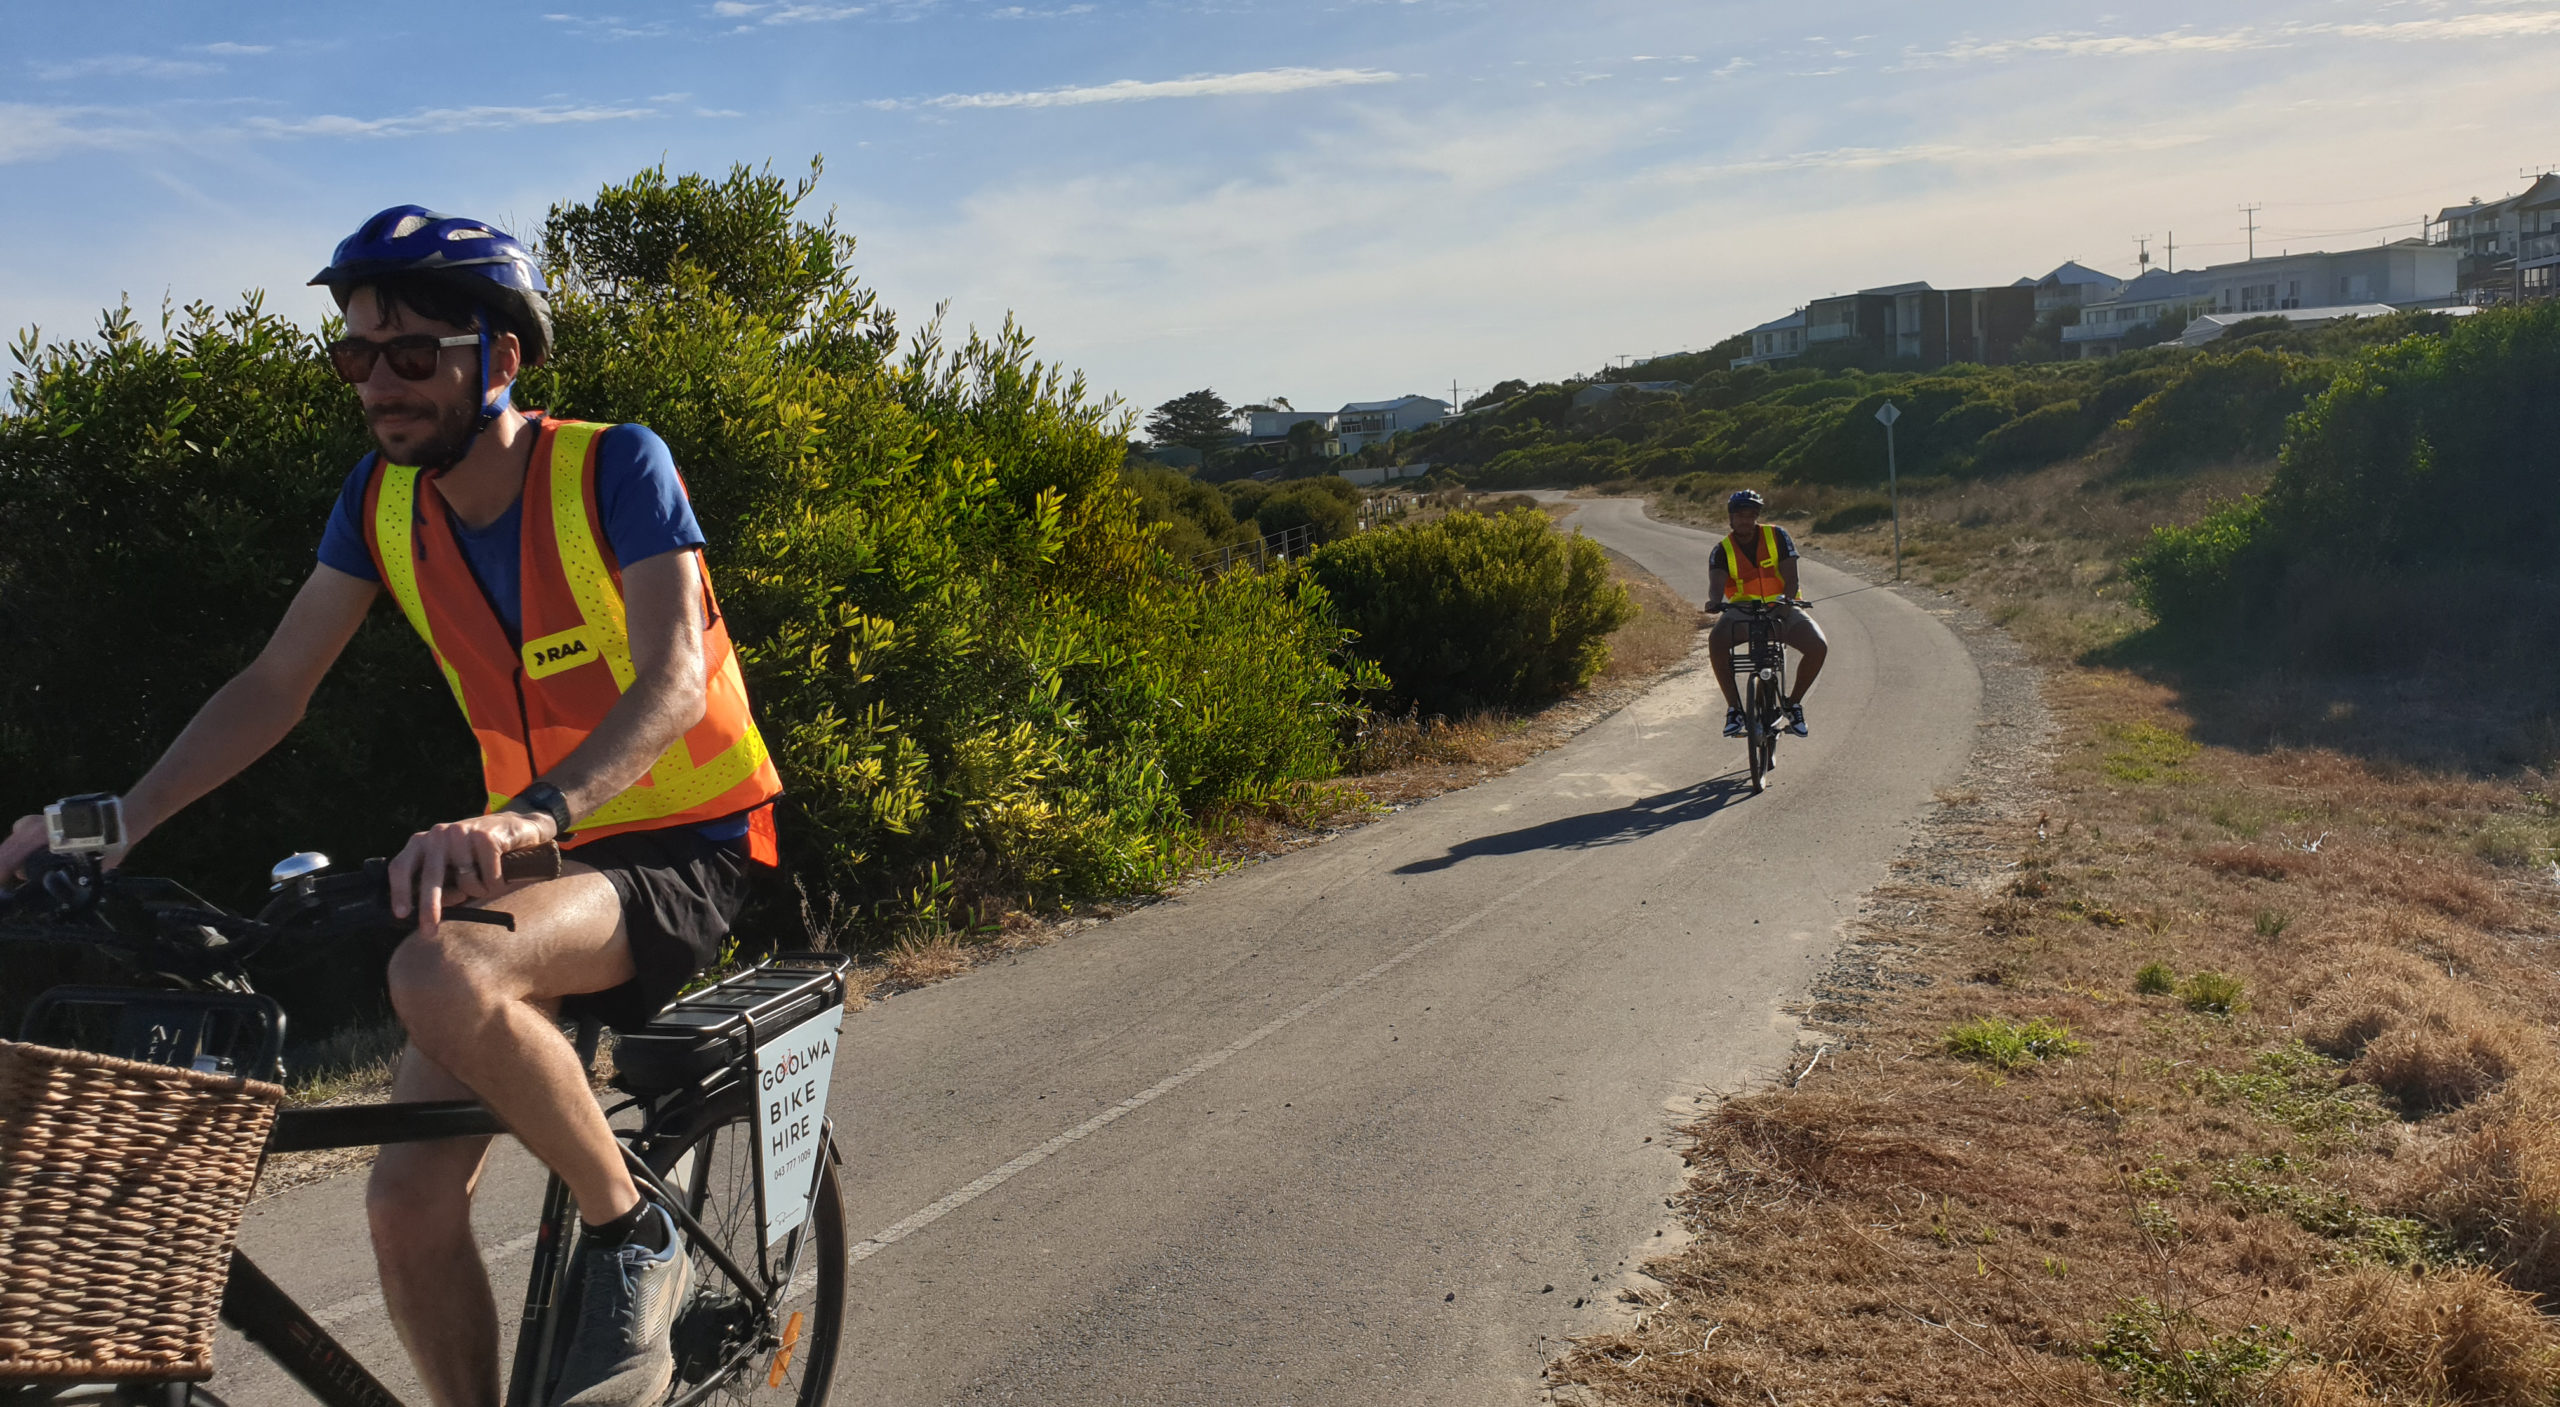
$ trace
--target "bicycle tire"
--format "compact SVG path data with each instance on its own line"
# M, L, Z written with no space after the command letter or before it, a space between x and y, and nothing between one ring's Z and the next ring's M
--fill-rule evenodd
M799 1253L799 1272L779 1311L785 1328L796 1313L801 1325L779 1384L773 1382L774 1349L740 1350L745 1308L728 1289L728 1280L705 1253L694 1250L694 1297L677 1317L678 1370L666 1407L753 1404L757 1407L818 1407L828 1398L840 1343L848 1275L846 1228L836 1149L829 1142L810 1219L765 1256L755 1208L754 1122L744 1099L734 1099L687 1137L650 1152L648 1164L687 1201L690 1213L738 1264L770 1282L793 1249Z

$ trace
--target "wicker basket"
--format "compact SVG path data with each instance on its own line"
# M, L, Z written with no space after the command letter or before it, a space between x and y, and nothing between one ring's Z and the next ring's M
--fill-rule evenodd
M282 1092L277 1085L74 1051L0 1041L0 1382L206 1377L230 1253Z

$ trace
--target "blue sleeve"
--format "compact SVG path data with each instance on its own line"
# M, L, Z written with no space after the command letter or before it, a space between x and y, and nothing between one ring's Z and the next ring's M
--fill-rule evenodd
M1772 525L1777 540L1778 554L1780 560L1795 558L1800 555L1789 533L1785 528Z
M704 540L667 444L651 430L633 423L610 428L599 440L596 485L597 501L606 539L618 562L625 567L667 552L703 546Z
M320 563L367 582L380 580L371 555L363 521L364 501L377 455L369 453L362 457L346 480L328 520L316 553Z

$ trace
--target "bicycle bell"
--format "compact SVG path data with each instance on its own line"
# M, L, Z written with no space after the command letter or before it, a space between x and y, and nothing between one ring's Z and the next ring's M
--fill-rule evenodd
M279 861L270 869L271 892L279 892L294 881L328 868L332 861L322 852L307 851L297 853Z

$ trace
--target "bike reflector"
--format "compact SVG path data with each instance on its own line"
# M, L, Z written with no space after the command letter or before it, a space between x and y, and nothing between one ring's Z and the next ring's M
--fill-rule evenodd
M776 1243L805 1221L824 1150L826 1099L844 1014L841 1002L755 1047L756 1085L755 1115L759 1213L765 1245Z

